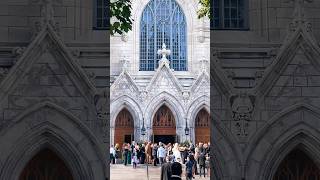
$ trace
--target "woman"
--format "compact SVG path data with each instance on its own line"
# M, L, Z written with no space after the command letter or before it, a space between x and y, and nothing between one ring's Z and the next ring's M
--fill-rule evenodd
M146 149L147 163L150 164L151 163L152 151L151 143L149 141L148 144L147 144L145 149Z
M174 157L176 162L180 162L181 164L181 152L180 152L178 143L175 143L175 144L172 150L173 154Z

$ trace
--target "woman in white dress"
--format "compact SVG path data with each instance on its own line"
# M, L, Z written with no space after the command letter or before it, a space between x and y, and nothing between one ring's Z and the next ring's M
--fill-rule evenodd
M175 161L181 163L181 152L180 152L178 143L175 143L175 144L172 150L174 158L175 158Z

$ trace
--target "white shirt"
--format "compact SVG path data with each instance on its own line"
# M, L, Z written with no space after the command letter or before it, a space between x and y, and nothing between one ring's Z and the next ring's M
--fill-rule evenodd
M110 154L113 154L114 157L116 153L114 148L112 147L110 147Z
M158 157L164 157L162 158L166 157L166 151L163 147L160 147L159 149L158 147L157 154Z

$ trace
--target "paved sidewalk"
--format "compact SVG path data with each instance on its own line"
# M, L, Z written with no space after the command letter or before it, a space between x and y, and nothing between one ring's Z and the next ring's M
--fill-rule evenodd
M137 165L139 166L135 169L133 169L132 165L129 165L125 166L122 164L117 164L115 165L110 165L110 171L111 175L110 180L148 180L147 177L147 169L146 165ZM160 180L160 174L161 168L159 164L157 167L156 167L148 165L149 173L149 180ZM195 179L196 180L208 180L211 178L207 177L206 178L202 177L200 178L198 174ZM182 179L185 180L185 178L183 175ZM184 165L183 168L184 170ZM183 174L184 176L184 171Z

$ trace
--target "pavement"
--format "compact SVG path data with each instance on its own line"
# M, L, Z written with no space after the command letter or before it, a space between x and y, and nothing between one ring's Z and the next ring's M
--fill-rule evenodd
M149 175L149 179L148 179L147 174L147 166L145 165L137 165L137 169L133 169L132 165L129 165L125 166L122 164L111 164L110 167L110 180L156 180L160 180L160 177L161 169L160 165L156 166L157 167L150 165L148 167ZM203 176L199 178L199 175L196 175L194 180L208 180L211 178L206 175L205 179ZM182 180L186 179L184 175L185 173L183 172ZM185 169L184 165L183 164L183 169Z

